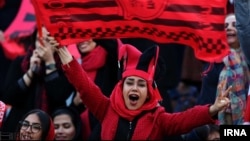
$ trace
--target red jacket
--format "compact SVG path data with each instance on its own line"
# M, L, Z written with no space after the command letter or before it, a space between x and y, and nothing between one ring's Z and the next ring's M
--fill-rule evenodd
M158 106L154 112L149 112L143 115L138 121L136 125L135 130L132 136L132 140L156 140L161 139L165 136L179 135L190 131L194 128L202 125L215 122L211 117L209 113L209 105L203 106L197 106L188 110L184 112L178 113L169 113L165 112L164 107ZM110 140L114 139L116 132L118 120L120 116L113 109L111 105L110 99L104 96L101 91L88 77L86 73L75 59L68 64L63 66L63 68L69 81L71 82L80 93L83 102L102 124L102 128L101 137L102 140Z

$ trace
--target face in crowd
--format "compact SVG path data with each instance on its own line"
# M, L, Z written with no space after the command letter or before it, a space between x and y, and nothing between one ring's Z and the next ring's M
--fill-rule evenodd
M80 53L81 54L85 54L90 52L96 47L96 43L92 40L94 39L90 39L88 40L87 40L83 42L77 44L77 47Z
M148 92L147 81L139 77L135 76L130 76L126 78L125 79L123 85L123 96L125 103L126 107L130 110L136 110L140 108L144 104L148 97Z
M227 37L227 41L230 47L233 48L239 48L239 42L237 36L236 21L235 15L233 14L231 14L227 16L225 20L225 28Z
M29 115L22 121L20 121L20 127L21 125L20 132L20 140L41 140L42 132L42 128L41 123L37 114L34 113Z
M219 141L220 139L220 133L216 131L214 131L210 133L209 134L207 138L207 141Z
M68 114L62 114L55 116L53 122L54 122L55 132L55 140L72 140L74 137L76 133L76 130L71 118Z

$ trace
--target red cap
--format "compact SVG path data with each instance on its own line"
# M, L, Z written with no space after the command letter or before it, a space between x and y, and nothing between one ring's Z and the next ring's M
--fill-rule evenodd
M154 81L154 76L155 70L157 63L159 52L159 47L157 46L153 46L146 49L143 53L140 51L135 47L129 44L122 44L122 43L118 38L118 42L119 50L118 57L119 63L122 63L120 67L122 68L122 78L125 78L129 76L137 76L142 78L146 80L149 84L149 90L153 89L154 92L157 96L160 101L161 99L161 97L156 86L156 82L155 84ZM155 85L154 89L152 86L152 85Z

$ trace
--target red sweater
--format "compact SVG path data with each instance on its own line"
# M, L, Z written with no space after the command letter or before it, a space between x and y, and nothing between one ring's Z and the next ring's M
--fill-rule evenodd
M161 139L165 136L179 135L190 131L194 128L202 125L210 123L214 123L214 121L209 114L209 108L208 104L203 106L196 106L184 112L176 113L169 113L165 112L164 108L160 106L153 112L149 112L143 115L138 121L136 125L135 130L132 136L132 140L157 140ZM76 60L72 60L69 64L63 66L63 68L69 81L71 82L80 93L83 102L102 124L102 128L101 137L102 140L110 140L114 139L116 132L119 116L113 109L110 103L110 99L106 97L102 93L100 89L95 85L93 81L88 78L88 76Z

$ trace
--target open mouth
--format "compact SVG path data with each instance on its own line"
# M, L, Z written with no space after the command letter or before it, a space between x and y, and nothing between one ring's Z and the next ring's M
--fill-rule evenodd
M232 33L227 33L227 36L230 37L235 37L237 35Z
M31 137L26 135L22 135L21 138L25 140L30 140L31 138Z
M130 96L129 94L129 99L132 101L137 101L139 98L139 96L135 94L131 94Z

